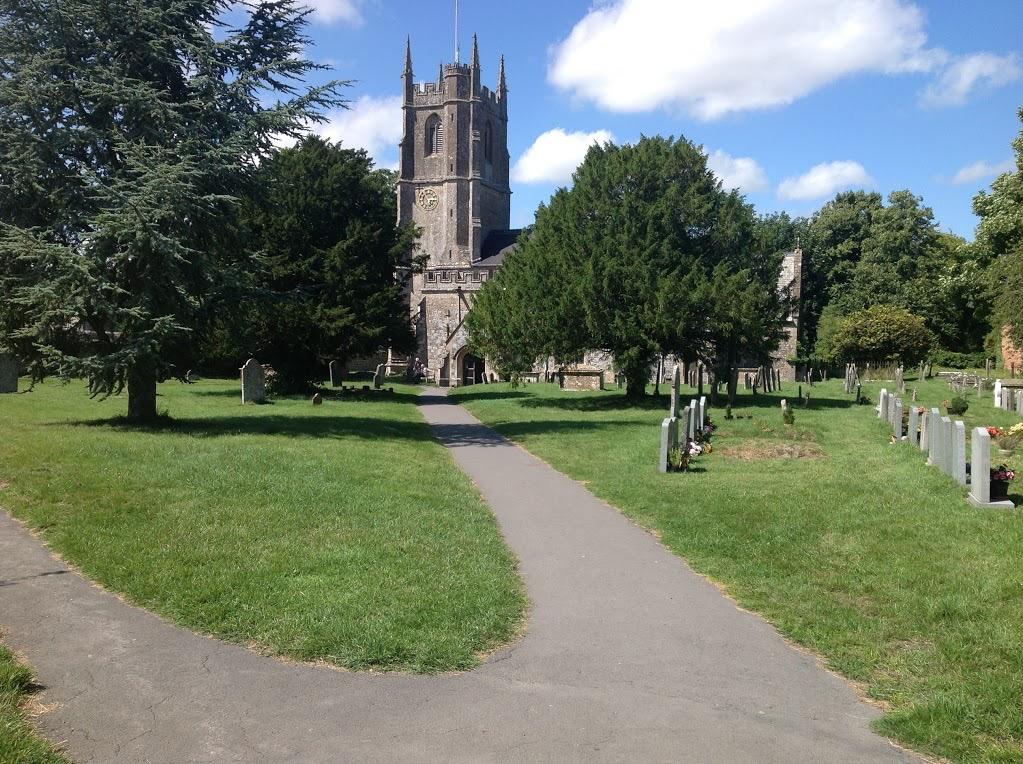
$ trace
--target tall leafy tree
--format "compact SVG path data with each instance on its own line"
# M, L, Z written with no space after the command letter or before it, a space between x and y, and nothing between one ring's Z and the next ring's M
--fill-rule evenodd
M804 345L811 348L816 340L818 323L825 306L843 293L863 255L864 245L870 235L875 217L881 211L883 204L880 194L861 191L841 192L812 216L807 226L804 244L800 322Z
M1017 347L1023 347L1023 129L1012 144L1016 163L1015 170L1001 175L993 181L990 192L982 191L973 200L974 211L981 218L977 230L977 243L993 255L994 259L991 270L995 308L996 324L1009 326L1011 338ZM1023 108L1019 109L1019 118L1023 122Z
M612 352L627 381L627 395L643 395L652 360L663 351L692 358L710 356L714 344L702 290L729 275L744 272L740 279L773 295L778 272L778 259L764 256L757 246L757 222L750 207L736 192L727 193L706 166L706 156L686 139L644 138L632 146L593 146L576 172L572 189L558 191L549 204L539 209L534 232L508 260L501 274L483 288L469 320L472 339L523 364L533 354L569 359L593 348ZM738 282L729 282L730 296L735 296Z
M347 149L311 135L294 148L285 149L260 167L254 194L245 204L245 222L251 229L264 266L256 278L263 300L249 313L247 345L273 365L287 388L300 389L322 376L323 363L334 358L343 359L388 347L410 351L413 341L404 286L411 272L407 256L413 247L416 232L412 226L398 226L393 173L373 170L373 162L364 150Z
M232 271L247 261L239 249L235 200L279 135L295 135L326 106L340 104L337 82L309 89L299 83L316 66L303 56L305 12L294 0L274 0L237 4L222 0L4 0L0 10L0 284L4 294L0 342L26 359L36 379L52 370L65 377L84 376L95 396L128 390L128 417L142 421L156 416L156 381L176 371L175 362L220 306L232 283ZM242 11L243 22L229 29L220 19L231 8Z

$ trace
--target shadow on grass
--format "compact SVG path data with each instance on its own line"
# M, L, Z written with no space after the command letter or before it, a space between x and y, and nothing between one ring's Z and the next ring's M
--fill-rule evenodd
M542 434L603 431L617 428L633 426L637 424L650 425L646 421L610 421L550 420L546 421L514 422L497 425L494 429L478 424L446 424L433 426L438 439L443 444L450 447L471 446L500 446L520 436Z
M155 423L142 426L129 422L123 418L61 422L52 424L57 426L68 425L126 432L179 435L194 437L219 437L245 435L258 435L338 439L355 437L376 440L399 439L403 440L428 441L434 439L428 424L420 422L408 422L366 417L339 416L279 415L270 414L266 417L248 416L219 416L177 419L166 417Z
M533 397L530 393L520 390L488 390L486 388L478 390L475 389L471 392L460 392L450 397L450 402L459 403L464 402L484 400L519 399ZM443 399L443 396L438 395L429 397ZM432 400L429 402L441 402L436 400Z

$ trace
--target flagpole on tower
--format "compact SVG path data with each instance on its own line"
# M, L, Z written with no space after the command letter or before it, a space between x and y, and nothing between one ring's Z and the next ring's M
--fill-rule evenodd
M454 26L455 48L455 64L460 63L460 48L458 36L458 0L454 0Z

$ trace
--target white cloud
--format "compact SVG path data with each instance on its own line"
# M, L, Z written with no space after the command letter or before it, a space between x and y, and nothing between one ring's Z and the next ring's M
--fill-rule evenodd
M348 109L333 110L327 114L328 121L315 126L312 131L331 141L341 141L346 148L365 148L378 165L393 169L397 167L397 145L401 140L403 129L401 96L381 97L362 96Z
M964 184L999 175L1003 173L1015 171L1016 165L1014 159L1008 159L995 165L982 160L961 168L952 179L953 184Z
M1017 57L1013 54L1000 56L989 53L976 53L955 58L942 72L936 81L927 87L921 94L922 104L930 106L955 106L965 104L972 90L977 86L998 87L1011 83L1023 76Z
M708 165L711 170L722 182L725 189L738 189L746 193L751 193L765 190L768 186L768 179L764 170L754 159L746 157L734 157L720 150L716 150L708 156Z
M560 128L555 128L540 135L516 162L512 170L512 177L516 182L527 183L565 183L569 181L573 172L583 160L589 147L595 143L602 144L615 139L609 131L601 130L590 132L567 132Z
M336 21L343 21L355 25L360 25L364 21L358 9L356 0L305 0L305 5L313 9L314 16L319 20L326 23L332 23Z
M841 190L853 187L870 187L875 183L859 162L845 160L818 164L801 176L787 178L780 183L778 191L779 198L791 200L807 200L827 197Z
M928 72L948 58L941 50L927 49L923 14L910 0L715 0L615 0L598 4L575 26L567 38L554 48L548 75L553 84L613 112L639 112L665 107L683 108L700 118L710 120L732 113L787 104L843 77L862 72Z

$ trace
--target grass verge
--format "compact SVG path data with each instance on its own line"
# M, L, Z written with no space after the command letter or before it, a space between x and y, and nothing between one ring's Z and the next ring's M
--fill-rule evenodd
M21 713L22 705L33 689L32 676L28 668L18 662L9 650L0 644L0 762L12 764L60 764L66 761L51 744L36 735Z
M791 639L810 648L887 710L875 729L917 750L959 761L1022 761L1023 747L1023 514L972 509L953 480L924 465L924 455L905 444L893 444L870 406L854 406L836 381L813 386L811 408L795 407L795 426L783 425L778 401L796 398L796 384L770 395L741 394L731 421L719 410L710 411L718 426L713 453L699 458L692 473L660 474L656 470L660 423L668 408L667 394L633 405L618 392L566 393L551 385L493 385L455 390L452 397L486 422L660 535L664 543L700 572L721 583L741 605L761 613ZM921 386L921 402L944 393L929 381ZM971 412L986 424L1001 424L979 404ZM866 386L874 401L881 383ZM1018 485L1009 497L1023 504Z
M472 668L481 654L515 637L526 604L513 560L487 507L433 436L415 406L417 389L399 386L393 396L375 395L353 400L329 400L315 408L306 400L286 399L262 406L240 406L237 382L205 381L196 385L162 384L159 405L172 416L150 429L131 428L113 415L124 410L124 400L89 401L82 385L43 384L31 392L0 397L0 504L40 532L50 546L94 580L169 619L197 631L300 660L325 660L346 668L427 672Z

